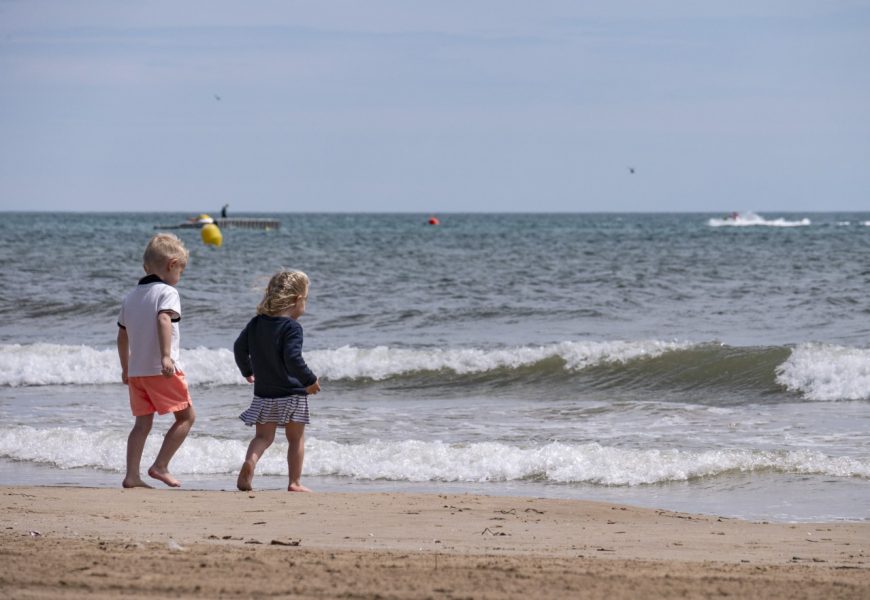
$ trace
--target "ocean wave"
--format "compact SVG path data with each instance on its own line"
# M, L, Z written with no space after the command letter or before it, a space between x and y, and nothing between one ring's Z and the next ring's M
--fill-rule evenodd
M447 371L460 375L467 375L529 367L555 359L561 362L560 369L574 371L602 364L623 364L642 358L650 358L691 346L685 343L656 341L605 341L599 342L563 342L551 345L518 347L489 350L470 348L432 349L428 350L392 348L383 346L372 348L358 348L347 346L335 350L317 351L306 354L312 367L328 379L361 379L382 380L412 373Z
M10 387L52 385L100 385L120 383L120 367L117 349L99 349L83 345L63 345L46 343L0 345L0 386ZM219 349L196 348L182 351L182 364L190 384L245 384L235 365L232 354L229 350Z
M624 363L641 358L653 357L689 346L674 342L645 341L629 342L564 342L554 345L490 350L467 348L439 349L406 349L385 347L361 348L346 346L336 349L306 351L306 360L315 372L325 380L381 380L413 373L447 371L460 375L482 373L500 369L518 369L553 359L561 360L560 369L577 370L604 363ZM120 369L116 350L78 346L39 343L27 345L0 345L0 386L109 384L120 382ZM247 385L239 373L229 349L199 348L182 350L181 362L190 384L231 385Z
M787 220L783 218L773 219L770 220L752 212L746 212L722 218L712 218L708 220L708 225L712 227L742 227L755 226L778 227L798 227L811 225L811 220L807 218L803 218L798 220Z
M437 441L406 440L393 442L377 440L352 444L309 438L306 442L305 474L344 477L352 479L422 482L476 482L530 480L564 484L581 483L610 486L635 486L720 476L735 472L765 472L870 478L870 461L844 456L834 457L809 449L770 451L747 449L713 449L699 452L670 449L629 449L603 446L597 443L569 444L554 442L532 448L502 443L449 444ZM122 473L124 468L126 432L97 432L74 428L36 428L28 426L0 428L0 456L7 459L52 465L61 468L92 468ZM246 442L192 434L172 462L175 474L225 474L230 476L237 471L245 454ZM268 475L286 475L286 444L276 443L276 447L264 456L258 466L258 473ZM157 453L160 443L159 436L150 436L145 451L146 460Z
M305 352L308 363L324 381L342 381L359 387L386 380L401 381L403 386L538 385L544 380L552 390L613 389L685 393L702 402L707 390L725 390L736 399L791 391L813 401L870 400L870 350L820 344L803 344L796 347L735 347L714 343L697 344L656 341L592 341L494 349L465 348L425 349L345 347ZM121 383L116 349L38 343L29 345L0 345L0 386L101 385ZM230 350L199 348L182 350L182 364L191 385L248 386L239 373Z
M777 368L777 381L790 390L802 393L808 399L821 401L844 400L870 400L870 349L862 349L822 344L803 344L796 347L786 361Z

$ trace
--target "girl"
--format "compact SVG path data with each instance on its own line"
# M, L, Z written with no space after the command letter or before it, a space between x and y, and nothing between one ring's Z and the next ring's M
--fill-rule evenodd
M289 483L287 491L310 492L300 483L304 454L304 427L309 421L309 410L307 396L320 391L319 380L308 368L302 356L303 330L297 319L304 313L308 294L309 280L306 274L298 271L280 271L271 278L264 296L257 308L257 315L244 328L234 344L235 361L246 380L254 385L254 397L250 407L239 416L246 425L256 425L256 434L250 443L237 482L238 490L250 491L256 464L263 453L273 442L278 425L284 426L289 445L288 454Z

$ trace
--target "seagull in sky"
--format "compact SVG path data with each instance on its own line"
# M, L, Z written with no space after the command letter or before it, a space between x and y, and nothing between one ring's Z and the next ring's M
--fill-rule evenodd
M635 168L630 166L626 168L628 168L630 174L635 174Z
M217 95L219 94L214 94L214 98L218 101L221 101L221 96Z

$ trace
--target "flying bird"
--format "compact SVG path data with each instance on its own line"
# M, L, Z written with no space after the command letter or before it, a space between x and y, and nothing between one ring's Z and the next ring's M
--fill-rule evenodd
M218 101L221 101L221 96L217 95L219 94L214 94L214 98Z
M627 167L629 171L630 174L635 174L635 168L633 167Z

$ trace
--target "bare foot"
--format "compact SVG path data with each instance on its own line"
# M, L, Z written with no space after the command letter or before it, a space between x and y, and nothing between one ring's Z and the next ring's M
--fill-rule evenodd
M245 461L240 471L237 481L237 488L241 491L252 491L252 483L254 472L254 466L247 461Z
M153 489L152 487L146 483L140 478L125 478L122 483L122 488L134 488L139 487Z
M163 482L170 487L180 487L181 483L170 474L168 470L159 470L157 467L153 466L148 469L149 476Z
M310 489L300 484L290 484L288 487L288 491L293 492L313 492Z

